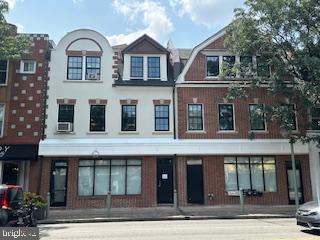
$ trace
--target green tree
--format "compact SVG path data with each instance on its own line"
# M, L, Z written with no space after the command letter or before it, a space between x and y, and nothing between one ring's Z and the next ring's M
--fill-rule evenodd
M16 35L12 33L12 26L6 22L5 16L4 15L9 12L8 4L5 0L0 0L0 60L15 59L16 59L20 58L22 54L28 53L29 50L31 45L30 40L26 37L20 34Z
M242 76L248 76L249 81L245 82L253 88L261 87L261 85L267 85L269 94L276 99L280 99L271 106L266 106L266 111L269 119L276 120L280 123L281 128L288 132L292 138L299 138L305 140L320 140L317 136L307 137L302 130L299 135L293 136L291 131L292 127L292 111L288 108L283 107L283 98L289 99L289 103L294 103L298 104L299 109L298 113L306 115L306 109L311 109L320 104L320 0L245 0L245 8L235 9L235 14L234 21L227 27L227 33L226 44L234 53L241 56L256 55L265 65L261 65L254 69L245 68L246 72L242 72ZM242 97L246 96L246 91L242 84L233 84L230 88L228 94L229 98ZM266 72L266 65L271 67L270 76L261 77L258 74L252 75L252 72L261 70ZM238 70L243 71L243 67Z

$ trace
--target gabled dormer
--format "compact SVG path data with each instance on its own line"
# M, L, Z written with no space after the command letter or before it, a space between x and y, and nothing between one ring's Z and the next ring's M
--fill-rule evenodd
M126 47L121 51L121 62L118 63L124 66L119 67L119 78L115 81L115 85L137 85L166 86L173 84L173 79L171 76L171 70L172 68L169 61L169 51L156 41L147 35L145 34Z

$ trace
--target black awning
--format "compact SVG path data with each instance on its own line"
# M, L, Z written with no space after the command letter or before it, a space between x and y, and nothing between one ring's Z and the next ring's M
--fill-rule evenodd
M38 145L24 144L15 145L7 144L0 144L0 160L37 160L38 158Z

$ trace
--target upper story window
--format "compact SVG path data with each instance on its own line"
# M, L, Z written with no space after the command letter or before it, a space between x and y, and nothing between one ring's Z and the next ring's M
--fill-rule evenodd
M219 104L219 130L224 131L233 131L234 129L234 127L233 104Z
M34 60L21 60L20 65L20 73L29 74L34 74L36 71L36 61Z
M8 68L8 61L6 60L0 60L0 85L2 85L6 84L7 80Z
M256 57L257 65L257 75L261 77L270 77L270 67L268 63L267 64L266 60L259 56Z
M235 64L235 56L223 56L223 70L225 74L225 76L230 77L234 77L236 76L236 72L233 68Z
M219 74L219 56L207 56L206 59L207 73L207 77L218 76Z
M281 120L290 130L295 131L297 130L297 124L296 113L296 109L294 104L285 104L281 106L282 112L282 116L281 114L282 119Z
M66 104L61 104L59 105L58 122L65 122L74 123L74 105Z
M121 130L124 131L136 131L136 105L122 105L122 125Z
M202 131L203 129L203 113L202 104L188 104L188 130L191 131Z
M4 122L5 106L5 105L0 103L0 137L1 137L3 136Z
M148 57L148 78L160 78L160 57Z
M143 78L143 57L139 56L131 56L131 71L130 76L133 78Z
M311 129L314 130L320 130L320 107L316 108L313 108L311 112Z
M101 58L99 57L91 57L87 56L86 59L86 80L99 80L100 78Z
M101 132L105 131L105 105L90 105L90 131L93 132Z
M265 122L263 105L255 104L249 104L250 122L250 129L254 131L264 131L265 129Z
M155 131L169 131L169 105L155 105Z
M251 56L240 56L240 66L239 73L240 77L251 76L253 76L253 57Z
M70 80L82 80L82 56L68 56L68 64L67 79Z

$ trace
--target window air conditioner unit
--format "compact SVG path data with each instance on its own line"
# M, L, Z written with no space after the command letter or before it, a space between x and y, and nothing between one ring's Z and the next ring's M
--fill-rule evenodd
M87 74L87 79L90 80L98 80L99 79L99 75L95 73L91 73Z
M69 122L58 122L57 127L57 132L71 132L72 130L72 126L73 124Z

